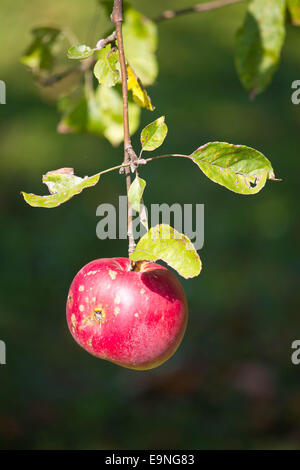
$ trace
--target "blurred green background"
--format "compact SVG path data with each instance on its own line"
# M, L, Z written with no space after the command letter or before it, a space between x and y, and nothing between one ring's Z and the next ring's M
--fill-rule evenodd
M300 337L299 240L299 149L300 107L291 103L291 82L300 78L300 28L289 26L281 64L272 84L264 94L251 103L236 76L233 55L234 36L244 17L245 5L230 6L223 10L182 17L159 25L159 77L150 92L156 111L142 113L142 125L165 113L170 131L162 152L189 153L207 141L218 140L247 145L259 149L272 161L277 177L284 178L282 183L268 183L260 194L247 197L236 195L206 179L195 166L179 159L153 162L139 172L148 182L144 203L205 203L205 246L200 252L204 268L199 278L183 282L189 300L190 318L185 338L178 352L163 366L147 372L130 371L92 357L77 346L68 331L65 319L65 304L68 288L75 274L84 264L97 257L127 256L127 241L99 241L96 236L96 207L103 202L117 203L119 193L125 194L125 181L118 173L106 175L98 185L55 210L33 209L24 203L20 190L42 194L41 175L50 170L62 167L74 167L78 175L90 175L121 161L123 151L96 137L59 135L55 132L59 115L47 97L43 101L30 73L18 61L29 43L31 27L47 24L70 27L82 43L92 44L102 36L104 27L94 0L64 0L48 2L17 0L1 0L1 31L0 78L7 83L7 105L1 105L0 151L1 191L1 257L0 338L7 343L7 365L0 366L0 448L46 449L211 449L300 448L300 368L291 364L291 342ZM131 4L152 18L164 9L189 6L192 0L136 1Z

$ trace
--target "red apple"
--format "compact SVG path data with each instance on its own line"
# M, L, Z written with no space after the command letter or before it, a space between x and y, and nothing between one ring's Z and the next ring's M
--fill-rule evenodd
M132 270L130 260L127 258L96 259L83 267L75 277L70 288L67 301L67 319L69 328L75 340L85 349L93 355L131 369L150 369L156 367L164 362L175 352L181 341L185 331L188 313L187 302L184 290L175 275L166 268L156 263L146 262L137 263L136 268Z

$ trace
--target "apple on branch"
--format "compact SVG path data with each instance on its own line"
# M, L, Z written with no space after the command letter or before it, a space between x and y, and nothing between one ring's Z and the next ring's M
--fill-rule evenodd
M186 328L188 313L187 301L184 290L176 276L162 265L150 262L138 262L132 270L129 258L105 258L92 261L82 268L75 277L70 288L67 301L67 320L70 331L77 343L94 356L110 361L124 367L140 370L150 369L158 366L167 360L176 350L180 344Z

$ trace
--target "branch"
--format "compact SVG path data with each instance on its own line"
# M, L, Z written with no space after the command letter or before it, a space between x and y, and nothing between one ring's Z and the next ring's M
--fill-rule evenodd
M42 77L36 76L36 80L38 84L45 87L54 85L55 83L59 82L68 76L72 74L77 71L80 71L80 67L72 67L60 73L46 77Z
M119 59L121 71L122 85L123 109L123 119L124 141L124 165L120 166L125 169L126 178L127 196L131 185L130 166L134 170L138 159L132 147L131 142L129 126L128 103L127 72L124 49L122 28L123 16L123 0L114 0L114 5L111 19L115 26L116 32L119 55ZM135 247L132 225L132 208L128 199L128 228L129 250L129 255L134 251Z
M107 37L103 39L101 39L97 42L96 49L99 50L105 48L107 44L112 44L115 42L116 38L116 31L115 31Z
M160 14L160 15L152 20L157 23L183 15L188 14L200 12L212 10L224 7L232 4L244 2L246 0L219 0L215 1L194 5L195 6L179 10L167 10Z
M51 86L67 77L68 76L76 72L79 72L83 74L93 66L95 65L95 60L91 57L82 62L79 66L72 67L60 73L46 77L38 77L36 78L38 83L42 86Z

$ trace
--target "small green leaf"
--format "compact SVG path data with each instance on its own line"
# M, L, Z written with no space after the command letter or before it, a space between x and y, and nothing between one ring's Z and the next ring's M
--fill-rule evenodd
M117 84L120 80L120 76L119 67L118 54L117 50L112 50L111 46L109 43L105 48L101 49L98 53L98 60L95 65L94 70L94 76L98 79L99 83L109 87L112 87Z
M68 50L67 55L69 59L83 60L88 58L93 55L95 50L90 48L89 46L83 45L75 45L77 46L73 46Z
M127 59L129 63L133 68L135 72L145 86L153 84L158 74L158 66L155 53L156 53L158 39L157 26L150 20L146 18L139 12L132 8L128 8L125 12L125 20L123 28L124 44Z
M48 188L50 194L54 194L62 192L67 189L71 189L76 185L82 182L82 178L78 177L74 174L74 168L63 168L51 171L42 176L42 181Z
M238 73L243 86L250 92L251 98L264 90L268 86L279 63L281 50L285 39L285 22L286 4L285 0L278 0L274 1L266 0L254 0L249 3L246 18L242 28L238 31L236 39L236 49L235 60Z
M199 275L202 266L200 258L192 243L185 235L180 233L168 225L162 224L151 228L139 241L134 252L130 256L131 261L140 261L144 260L151 261L155 261L159 259L165 262L185 278L190 278Z
M83 94L77 94L78 93L65 96L58 102L58 107L63 113L62 117L57 127L57 131L62 134L86 132L88 123L88 106L86 98Z
M115 146L119 145L123 140L123 104L121 91L116 87L110 88L99 84L96 94L96 98L99 105L102 116L102 120L104 125L104 136ZM133 134L137 130L140 120L140 108L135 103L129 102L128 108L129 114L129 118L130 134Z
M146 212L143 203L143 195L146 184L146 181L136 176L130 187L128 194L128 198L129 202L134 210L140 214L140 221L148 231L148 224Z
M63 115L58 126L58 132L64 134L69 134L88 133L97 136L103 136L109 140L112 145L117 146L123 141L123 108L121 91L116 87L110 88L100 84L95 91L91 90L88 93L82 90L77 90L76 93L64 97L61 107ZM140 118L140 108L134 103L129 102L129 111L130 133L132 134L138 129Z
M76 92L68 96L65 96L60 103L60 107L63 112L62 118L58 126L58 132L64 134L89 133L98 136L104 136L105 126L103 119L103 114L101 111L98 101L94 92L87 93L82 90L76 90Z
M144 190L146 185L146 181L136 176L130 187L128 194L128 198L131 205L136 212L139 212L140 208L140 204L142 199Z
M287 0L287 4L291 19L292 24L299 26L300 26L300 0Z
M44 175L42 180L47 186L51 195L41 196L33 194L29 194L24 192L21 193L27 203L33 207L53 208L58 206L67 201L77 194L81 193L83 189L96 185L99 181L100 175L99 173L90 177L81 178L74 175L74 170L71 168L62 168L62 169L51 171Z
M49 27L43 27L39 28L32 29L33 41L27 49L24 55L20 60L24 65L31 68L34 72L45 71L49 71L52 69L54 62L53 52L53 48L61 33L60 29Z
M193 160L208 178L234 192L241 194L254 194L259 192L264 186L267 179L275 179L274 172L270 162L263 154L252 148L242 145L236 145L219 142L213 142L205 145L199 148L194 152L190 156Z
M167 134L168 129L165 123L165 117L163 116L153 122L149 124L142 130L141 137L142 150L152 151L161 146Z
M152 104L149 96L141 81L140 80L136 75L132 68L128 65L127 66L127 71L128 77L127 81L128 89L132 91L132 95L134 100L140 107L144 107L149 110L152 111L155 109Z

